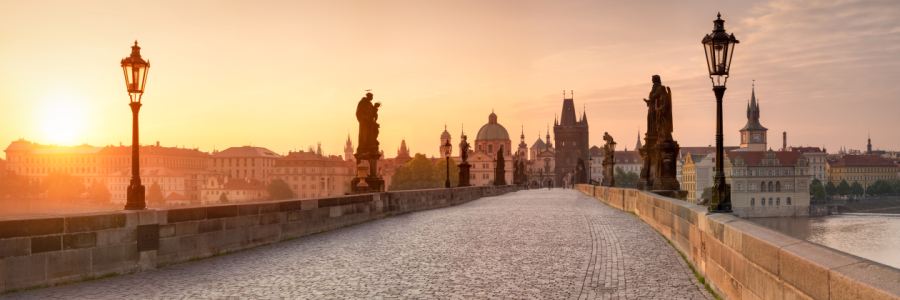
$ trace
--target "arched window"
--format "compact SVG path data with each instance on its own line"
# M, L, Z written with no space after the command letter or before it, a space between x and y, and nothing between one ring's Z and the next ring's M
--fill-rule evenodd
M776 205L780 206L780 197L777 197L776 200Z
M493 152L493 148L492 146L494 145L488 145L488 152Z
M771 198L768 199L768 203L771 207L773 204L773 199Z
M761 182L760 187L760 191L764 191L762 192L766 191L766 184L763 180L763 182Z
M766 206L766 200L767 199L763 198L761 200L761 206Z
M782 191L781 190L781 186L780 181L776 181L775 187L775 191L778 192Z
M790 196L789 198L788 196L786 199L786 205L788 205L788 206L792 205L791 200Z
M768 190L770 191L774 191L774 186L772 181L771 180L768 184Z
M755 206L755 199L753 198L751 198L750 202L750 206Z

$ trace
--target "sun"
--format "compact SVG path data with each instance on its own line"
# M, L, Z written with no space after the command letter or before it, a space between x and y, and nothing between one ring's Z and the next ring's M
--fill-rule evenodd
M48 138L50 143L62 145L73 145L79 142L79 138L81 138L85 120L83 102L75 97L69 96L55 96L46 101L39 113L44 135Z

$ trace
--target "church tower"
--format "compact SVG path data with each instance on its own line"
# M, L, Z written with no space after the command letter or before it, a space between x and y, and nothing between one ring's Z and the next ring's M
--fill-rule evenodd
M522 159L527 160L528 158L528 150L527 145L525 141L524 129L524 125L522 125L522 132L520 136L520 142L518 146L518 153L521 153L521 157L518 159Z
M744 148L748 151L767 151L767 138L766 134L768 129L762 126L759 121L760 115L760 110L758 102L755 96L755 83L752 89L751 98L747 108L747 116L748 120L746 125L740 130L741 138L740 148Z
M635 145L635 151L637 151L642 148L642 145L640 135L640 131L638 131L636 147Z
M562 112L558 122L556 121L553 129L555 141L555 182L563 182L567 175L570 173L574 175L577 169L579 158L587 165L589 157L588 124L585 111L580 120L577 117L574 104L574 93L567 96L565 92L564 93ZM582 183L586 182L586 178L574 178L576 183Z
M354 160L353 151L354 151L351 140L351 139L348 133L348 138L345 145L344 152L345 157L345 161L352 161Z
M867 150L867 154L871 154L872 152L872 147L870 133L868 136Z

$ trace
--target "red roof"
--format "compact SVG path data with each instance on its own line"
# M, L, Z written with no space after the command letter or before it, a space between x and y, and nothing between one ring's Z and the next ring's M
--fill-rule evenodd
M716 146L708 146L706 147L680 147L680 153L683 159L685 155L689 154L696 155L707 155L711 153L716 153ZM739 149L739 147L735 146L723 146L723 151L726 152L734 150Z
M274 158L280 158L281 156L274 152L266 148L260 147L243 146L241 147L231 147L226 149L222 151L215 152L212 156L215 158L222 158L245 157L251 157Z
M739 157L741 157L746 165L752 167L760 166L760 164L768 152L766 151L731 151L726 153L727 158L733 163ZM800 152L777 151L779 152L771 151L781 164L783 166L793 166L796 161L802 156Z
M597 146L595 145L589 149L589 151L591 156L600 156L603 154L603 150Z
M638 151L615 151L614 157L615 159L615 163L618 164L626 163L630 164L635 163L643 163L643 160Z
M140 155L162 155L181 156L210 157L208 153L197 150L199 149L194 149L171 147L166 147L151 145L140 145ZM97 153L101 155L131 155L132 151L130 146L106 146Z
M842 157L831 163L831 167L870 167L883 166L894 167L895 165L891 160L884 158L880 156L868 155L846 155Z

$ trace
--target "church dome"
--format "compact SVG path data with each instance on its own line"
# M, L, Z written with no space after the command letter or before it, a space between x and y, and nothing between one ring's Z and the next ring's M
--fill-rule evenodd
M489 116L489 122L483 126L481 128L478 132L476 137L476 141L483 140L510 140L507 130L501 125L497 121L497 116L493 111Z
M441 135L441 139L449 139L451 138L451 134L447 131L446 126L445 124L445 129Z

